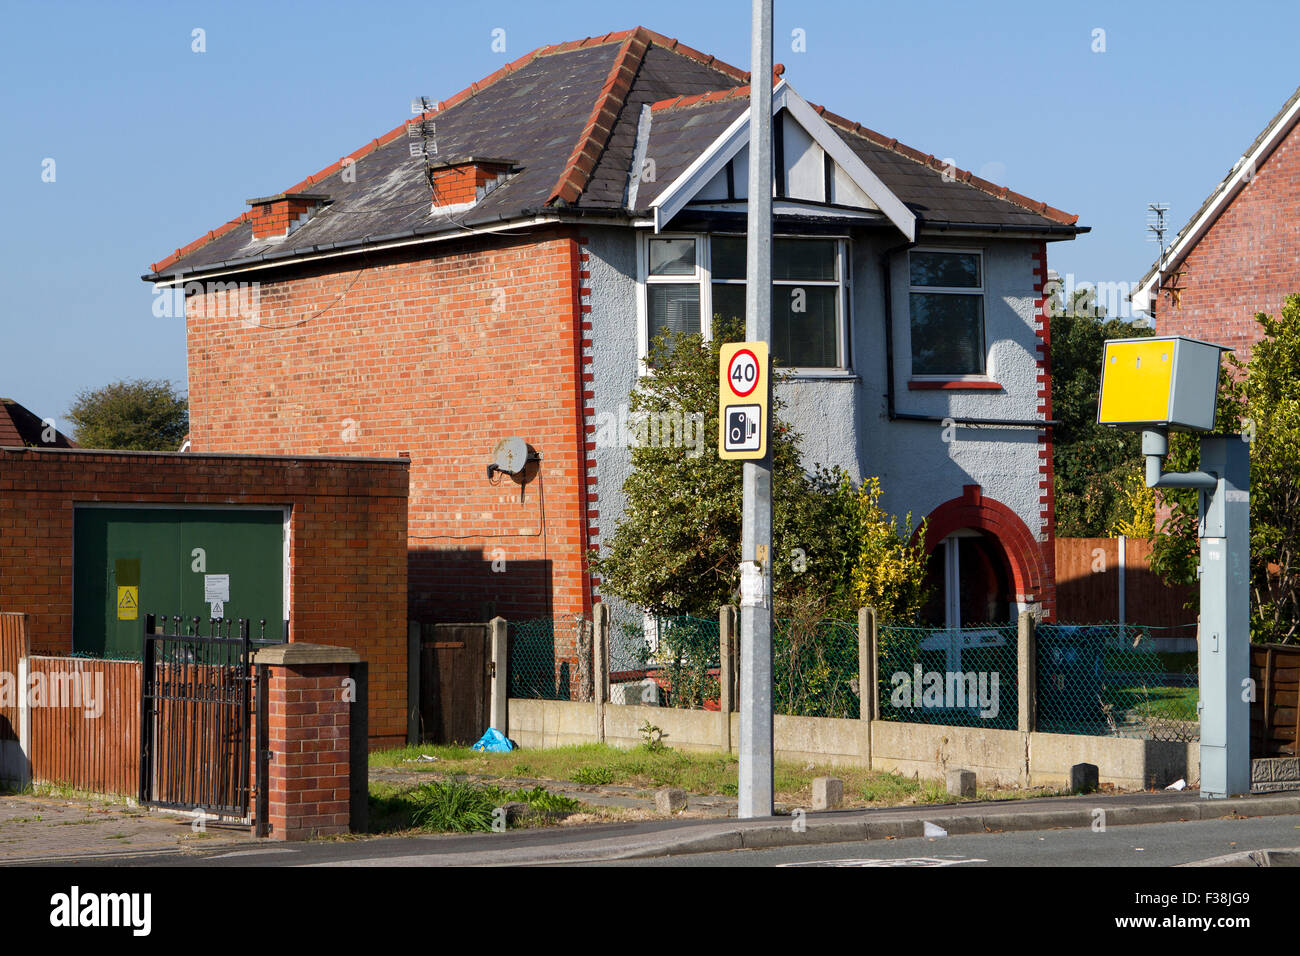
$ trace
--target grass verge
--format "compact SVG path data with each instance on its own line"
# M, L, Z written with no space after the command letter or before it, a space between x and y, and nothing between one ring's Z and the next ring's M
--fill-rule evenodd
M628 751L602 744L591 743L538 750L517 750L506 753L478 752L466 747L425 745L371 753L371 766L432 773L441 778L470 775L483 780L529 779L570 782L587 786L620 786L643 789L665 786L678 787L695 794L735 796L739 762L735 754L688 752L665 747L639 746ZM955 802L941 782L855 767L777 762L774 771L775 798L784 805L809 806L813 779L820 776L836 776L844 781L846 807L895 806ZM996 799L1056 795L1062 791L1046 789L996 789L982 791L976 799Z

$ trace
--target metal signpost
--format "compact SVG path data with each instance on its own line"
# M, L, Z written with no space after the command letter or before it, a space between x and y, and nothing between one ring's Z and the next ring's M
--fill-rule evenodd
M772 628L771 588L772 462L768 441L767 399L770 388L766 347L771 338L772 142L773 0L753 0L752 13L747 232L746 335L749 359L739 349L730 356L741 358L726 371L743 375L751 360L757 375L755 401L745 402L746 395L733 404L762 404L755 437L740 437L729 453L727 421L720 423L720 452L725 457L743 457L742 592L739 618L741 647L738 812L741 818L772 816L774 808L771 632ZM749 429L748 413L738 406L733 424ZM720 391L730 387L720 381ZM757 447L747 447L757 437Z
M1201 777L1201 797L1221 798L1250 792L1249 703L1253 695L1249 677L1249 447L1240 435L1201 436L1201 471L1186 473L1164 473L1169 430L1208 432L1213 429L1221 347L1183 337L1108 340L1104 347L1098 422L1115 427L1141 431L1147 487L1196 489L1199 495L1200 581L1200 620L1198 638Z

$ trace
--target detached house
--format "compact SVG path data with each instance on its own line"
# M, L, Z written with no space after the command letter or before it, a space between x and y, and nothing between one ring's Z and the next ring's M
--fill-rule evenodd
M743 311L749 74L649 30L639 29L536 49L285 191L249 201L251 209L152 266L145 280L186 290L192 446L196 452L410 456L409 599L411 617L437 621L585 613L601 596L583 558L618 521L631 455L607 424L623 415L650 338L663 329L710 334L713 316ZM1008 620L1023 606L1054 613L1051 395L1044 304L1048 243L1085 232L1073 216L994 185L804 100L777 67L774 83L774 353L794 374L783 395L811 468L814 461L881 478L889 509L928 518L937 595L929 614L940 625ZM528 443L517 475L495 468L494 448L513 435Z

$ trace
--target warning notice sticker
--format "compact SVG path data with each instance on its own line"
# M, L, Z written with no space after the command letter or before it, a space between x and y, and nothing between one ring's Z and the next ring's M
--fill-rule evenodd
M133 621L138 619L138 586L118 586L117 591L117 619L124 621Z

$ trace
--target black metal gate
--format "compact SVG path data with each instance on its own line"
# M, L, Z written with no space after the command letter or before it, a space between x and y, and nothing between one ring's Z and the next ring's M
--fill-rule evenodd
M254 705L262 681L256 681L250 655L258 648L281 641L251 638L249 621L209 620L205 636L201 619L146 615L144 628L139 801L144 804L252 820L260 831L265 824L265 813L250 805L255 776L260 805L265 792L265 744L251 740ZM265 717L258 713L257 737L265 737Z

